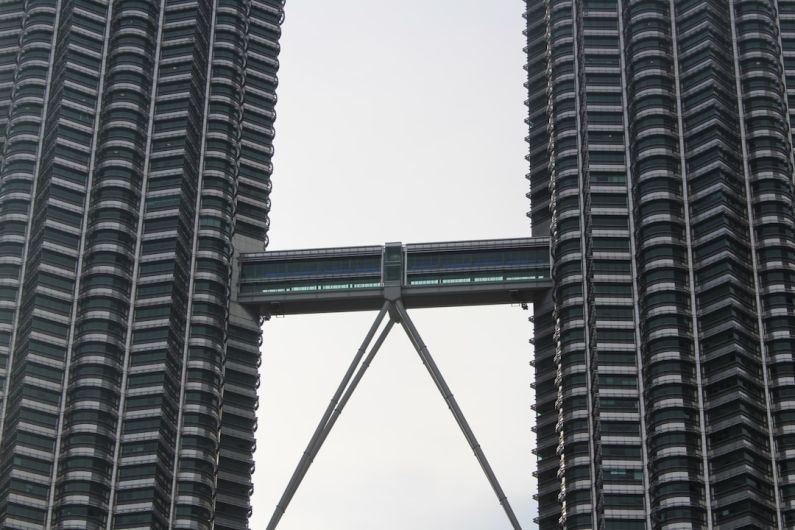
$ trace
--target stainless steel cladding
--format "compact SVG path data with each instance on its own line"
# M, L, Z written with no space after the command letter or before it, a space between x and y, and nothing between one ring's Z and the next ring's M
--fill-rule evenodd
M260 342L258 316L231 302L232 258L239 249L261 249L267 237L273 127L282 2L278 0L12 0L0 6L0 410L0 525L4 528L147 528L248 529Z
M790 99L795 86L795 0L527 0L527 16L531 214L535 236L551 235L553 289L549 299L535 306L535 346L539 529L791 528L795 523L795 476L792 472L795 418L793 355L795 351L795 219L793 215L793 166Z

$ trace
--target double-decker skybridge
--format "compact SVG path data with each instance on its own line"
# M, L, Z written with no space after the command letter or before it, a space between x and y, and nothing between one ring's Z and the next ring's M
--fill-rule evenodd
M289 503L330 431L394 324L400 323L449 407L506 513L513 528L522 529L482 450L442 375L406 310L416 308L506 304L524 305L539 300L551 286L549 238L517 238L506 239L415 244L389 243L382 246L366 246L282 251L242 254L239 258L238 302L252 308L264 317L318 313L376 310L378 314L324 413L267 526L268 530L275 529ZM389 320L372 342L386 316Z

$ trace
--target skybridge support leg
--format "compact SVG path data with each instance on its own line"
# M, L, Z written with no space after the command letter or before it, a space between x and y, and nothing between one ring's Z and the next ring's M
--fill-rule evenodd
M330 402L298 464L267 526L267 530L275 530L281 518L319 450L348 400L394 324L393 320L389 321L377 340L364 363L360 366L361 360L363 356L390 307L392 303L386 302L373 323Z
M520 525L482 449L464 416L452 393L417 330L400 300L397 300L394 305L405 331L431 376L437 387L446 401L455 419L468 442L508 518L514 530L522 530Z
M417 330L399 299L385 303L375 320L319 423L292 476L267 526L267 530L275 530L281 518L321 447L381 346L395 323L401 323L409 338L446 402L475 455L506 514L514 530L522 530L516 517L496 477L454 397ZM376 340L363 363L362 358L387 312L390 314L390 319Z
M351 383L340 400L339 404L334 410L319 438L313 457L314 458L330 432L337 420L359 383L361 379L394 325L394 321L390 320L386 325L377 339L370 352L360 367L359 371L355 375Z

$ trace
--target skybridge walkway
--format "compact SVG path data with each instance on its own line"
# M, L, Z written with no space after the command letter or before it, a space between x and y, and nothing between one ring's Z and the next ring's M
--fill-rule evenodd
M549 238L505 239L416 244L388 243L382 246L365 246L266 252L240 255L236 299L263 317L317 313L378 310L378 314L332 398L271 517L265 530L275 530L316 455L376 354L394 325L400 323L444 399L476 457L514 530L522 529L481 447L440 371L407 311L411 308L503 304L525 304L539 300L551 286Z
M551 286L548 238L516 238L507 239L414 244L388 243L382 246L366 246L265 252L241 255L238 300L242 304L255 306L262 315L280 315L369 310L377 310L384 304L384 288L398 288L405 308L441 307L514 303L530 303Z

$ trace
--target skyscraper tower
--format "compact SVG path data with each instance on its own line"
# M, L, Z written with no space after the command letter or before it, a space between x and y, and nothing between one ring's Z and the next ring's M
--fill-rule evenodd
M535 346L539 528L623 530L664 529L793 528L795 518L795 250L791 97L795 96L795 0L527 0L527 14L531 214L534 235L551 235L554 287L546 304L535 306Z
M0 3L0 527L11 529L68 528L147 528L242 529L248 527L260 338L258 317L230 301L233 253L262 249L267 233L278 44L283 13L282 0L11 0Z

